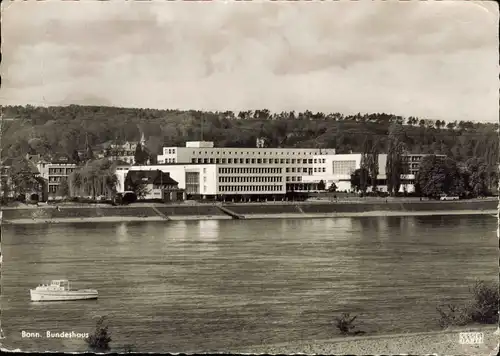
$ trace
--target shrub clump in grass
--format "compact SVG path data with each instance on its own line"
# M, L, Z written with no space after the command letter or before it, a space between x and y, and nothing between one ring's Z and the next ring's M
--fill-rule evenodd
M341 316L336 318L335 321L335 325L342 335L358 335L366 333L364 331L354 330L356 327L354 323L358 316L356 315L352 317L351 317L350 313L343 313Z
M471 290L472 300L464 306L460 306L449 304L445 307L438 307L437 310L440 316L438 321L441 327L445 328L449 326L462 326L473 323L486 324L498 324L499 298L499 290L497 285L491 284L478 280Z
M100 317L96 324L95 332L89 336L86 340L87 344L93 351L98 352L104 352L110 350L110 346L109 345L112 340L108 331L108 325L104 325L105 317Z

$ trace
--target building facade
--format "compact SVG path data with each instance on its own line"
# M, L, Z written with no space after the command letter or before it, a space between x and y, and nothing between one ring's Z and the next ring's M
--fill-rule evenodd
M143 199L159 199L164 200L168 194L170 200L170 193L174 192L178 190L178 182L172 179L169 173L163 172L160 170L129 170L125 179L125 190L133 190L133 186L139 184L143 184L145 189Z
M362 156L361 152L353 154L343 154L322 156L315 157L318 163L313 168L313 175L303 177L303 180L310 183L317 183L322 180L328 188L334 182L338 191L353 191L350 179L355 170L361 168ZM429 154L406 154L402 156L404 174L401 175L400 193L411 193L415 191L415 181L422 159ZM386 172L387 154L378 154L378 174L376 178L376 185L377 191L387 192L387 177ZM443 159L447 157L444 155L435 155ZM371 183L366 191L372 191Z
M63 198L59 193L59 189L60 185L63 180L69 183L68 180L69 175L77 168L76 164L71 162L68 158L64 157L65 158L57 158L50 162L48 161L42 160L36 163L36 166L39 172L41 177L45 180L46 184L46 189L48 200L51 200Z
M135 154L138 144L139 143L129 142L128 141L122 144L118 144L113 142L108 142L102 145L100 149L97 154L97 157L102 158L107 158L114 161L122 161L126 162L131 165L136 164L135 159ZM140 143L143 149L145 149L145 139L144 135L141 135ZM149 158L147 163L149 165Z
M168 164L166 165L154 165L132 166L118 166L116 172L118 180L117 189L118 192L125 192L127 187L125 183L126 177L129 172L140 171L160 171L168 174L172 179L178 183L178 188L184 190L188 196L215 196L219 193L218 178L218 174L217 165L213 164Z
M303 182L303 176L309 176L313 175L314 164L318 162L315 156L334 155L335 149L283 148L229 148L214 147L214 142L200 141L186 142L186 147L164 147L162 154L158 156L158 164L216 164L220 175L220 192L238 194L242 192L249 194L283 194L288 191L309 190L313 188L313 184Z

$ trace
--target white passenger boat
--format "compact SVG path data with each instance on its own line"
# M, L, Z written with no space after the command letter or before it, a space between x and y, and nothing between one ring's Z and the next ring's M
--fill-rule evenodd
M40 285L34 289L30 289L30 293L31 301L66 301L77 300L96 299L98 298L98 294L97 290L90 289L78 290L70 290L70 284L68 280L52 280L50 284Z

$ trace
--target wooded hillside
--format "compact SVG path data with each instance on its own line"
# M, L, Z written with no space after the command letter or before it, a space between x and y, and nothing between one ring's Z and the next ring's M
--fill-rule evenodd
M460 163L474 156L482 158L490 165L496 165L498 160L498 124L466 121L449 122L411 117L407 118L381 113L347 116L337 113L329 114L306 112L300 113L290 112L272 113L267 110L246 111L237 113L144 109L72 105L64 107L35 107L28 105L2 107L3 118L2 137L2 157L15 157L29 152L35 154L59 153L71 156L75 149L84 150L86 136L90 145L94 146L109 141L138 141L142 130L146 138L148 150L153 153L159 153L162 145L183 146L187 140L213 140L216 146L255 147L257 137L264 137L267 147L303 147L336 148L338 153L361 152L367 140L378 143L381 152L387 150L390 122L401 122L404 131L403 138L407 151L414 153L426 153L445 154Z

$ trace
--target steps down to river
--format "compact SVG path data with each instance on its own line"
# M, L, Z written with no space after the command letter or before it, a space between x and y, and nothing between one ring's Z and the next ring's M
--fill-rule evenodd
M244 215L238 214L228 209L223 206L218 206L219 209L224 213L230 216L234 219L245 219Z
M154 206L152 206L152 208L158 215L166 220L170 220L167 216L160 211Z
M297 215L301 215L305 213L295 204L267 204L233 204L224 207L224 211L229 214L233 216L237 216L240 218L245 218L248 214L248 216L257 215L283 215L281 216L290 215L290 216Z

